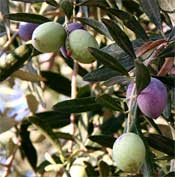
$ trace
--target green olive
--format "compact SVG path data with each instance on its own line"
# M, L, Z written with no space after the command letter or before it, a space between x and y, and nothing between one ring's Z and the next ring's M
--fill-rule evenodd
M145 157L145 147L143 142L141 138L137 135L133 133L126 133L122 135L115 141L115 142L113 146L112 153L113 160L115 161L118 168L126 172L133 173L137 173L143 164Z
M54 22L47 22L38 26L34 31L32 37L32 45L39 51L43 53L52 52L56 52L60 47L64 45L66 37L66 32L63 27L63 26L58 23Z
M72 58L82 63L91 63L95 61L95 59L92 55L88 50L88 47L91 47L98 48L98 44L96 40L90 33L86 31L81 29L77 29L70 33L69 37L68 38L68 46L72 56Z

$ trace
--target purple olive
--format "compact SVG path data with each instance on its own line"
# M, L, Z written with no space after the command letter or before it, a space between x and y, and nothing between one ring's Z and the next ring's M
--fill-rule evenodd
M146 88L142 90L140 94L138 95L137 100L138 105L142 113L148 117L151 118L155 119L159 117L165 108L166 106L168 94L167 95L167 90L163 83L159 80L155 78L151 78L151 80L149 84ZM133 85L133 83L130 83L127 90L126 96L128 99L132 91Z
M80 23L69 23L66 28L66 30L69 34L70 33L75 30L80 29L84 29L83 25Z
M60 52L64 58L70 58L71 56L71 54L69 50L67 49L65 48L67 47L61 47L60 50Z
M18 33L20 38L25 41L31 40L33 32L33 31L40 25L32 23L27 23L23 22L19 24L19 29Z

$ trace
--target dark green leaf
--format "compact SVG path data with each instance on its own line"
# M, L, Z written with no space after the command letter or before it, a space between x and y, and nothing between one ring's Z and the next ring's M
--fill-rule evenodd
M49 21L51 20L43 16L35 14L23 13L12 13L14 14L10 14L6 15L6 18L11 19L9 20L20 21L34 23L41 24Z
M103 48L102 50L107 53L111 55L115 58L118 59L121 64L128 70L132 69L134 66L134 59L131 57L126 53L115 43L111 44Z
M101 160L101 162L100 160L98 167L99 165L99 169L100 177L106 177L110 176L110 169L109 165L105 162Z
M14 1L18 1L28 3L41 3L45 2L49 4L50 5L57 7L58 7L58 5L56 1L54 0L12 0Z
M134 50L131 42L128 37L120 28L116 23L110 20L106 19L102 19L102 20L107 27L111 35L118 45L127 53L133 58L136 58Z
M43 0L11 0L14 1L18 1L28 3L40 3L45 1Z
M68 133L59 132L55 132L56 136L61 139L70 140L74 140L74 139L73 135L72 135Z
M46 121L48 122L42 121L41 117L32 116L28 118L30 119L29 120L38 127L42 134L44 134L53 146L55 146L58 152L59 156L59 157L62 163L64 160L64 156L62 150L62 148L56 135L53 131L49 124L50 120ZM51 112L49 112L51 113L47 112L46 111L46 115L52 114L56 114ZM42 116L45 116L44 113L41 113ZM48 115L47 118L50 118ZM59 126L58 127L59 129Z
M91 165L91 163L84 161L86 168L85 169L88 176L89 177L97 177L98 176L98 172L94 170L96 169Z
M103 146L104 147L108 147L112 148L114 143L116 139L117 138L112 137L114 136L106 135L93 135L95 136L90 136L89 138L90 140L95 142Z
M141 4L143 8L143 9L146 14L150 19L160 30L162 29L161 18L159 5L157 0L141 0Z
M175 42L174 41L170 43L165 49L161 50L161 51L158 56L159 57L163 58L170 57L174 57L175 55Z
M112 39L112 38L108 30L104 24L98 21L93 19L87 18L83 17L85 18L76 18L77 20L84 24L88 25L94 29L96 31L104 35L110 39Z
M110 55L106 53L99 49L90 47L89 50L92 55L100 62L106 66L119 72L122 74L127 75L128 77L128 73L126 69L120 64L116 58L114 58Z
M169 76L153 76L156 78L160 80L165 84L169 87L167 88L171 88L169 89L175 88L175 76L171 75Z
M120 10L112 9L108 9L108 12L118 17L123 22L125 26L132 30L134 33L135 31L136 36L141 38L146 41L148 41L149 38L148 37L143 28L133 15L130 14L126 12Z
M88 97L91 95L91 88L89 84L87 85L86 85L82 87L81 87L78 89L77 98Z
M46 86L52 89L61 94L63 94L67 96L71 96L71 81L65 77L58 73L56 73L48 71L42 71L41 74L46 80L45 82Z
M55 6L53 7L58 7L58 5L57 1L53 0L43 0L50 5Z
M137 94L139 94L146 86L147 88L147 86L150 82L150 76L149 71L145 65L141 62L138 60L135 61L136 69L136 86Z
M101 68L98 68L95 70L85 75L83 78L85 81L94 82L104 81L110 79L110 78L115 76L120 74L114 70L113 70L109 68L103 67L99 67Z
M138 17L143 14L143 13L140 7L140 4L137 4L139 3L134 0L122 0L123 5L127 10L129 12L134 15L138 16Z
M99 7L103 9L105 9L109 7L108 2L107 4L106 0L94 0L96 1L92 0L87 0L83 1L84 2L77 4L80 6L88 6Z
M120 103L121 100L119 98L115 98L111 96L108 94L104 94L104 95L97 97L96 100L97 103L101 104L101 105L111 109L112 110L118 111L122 112L123 111Z
M118 131L118 130L123 128L122 125L125 119L126 115L124 114L120 114L116 117L112 116L112 117L104 121L102 125L101 124L100 128L103 134L108 135L112 135Z
M69 19L70 19L73 13L73 4L71 0L60 0L60 7L64 12L68 18Z
M65 126L69 124L70 122L70 114L64 113L60 113L52 111L47 111L49 112L44 112L35 114L34 116L28 118L36 121L37 121L43 124L43 125L47 125L52 128L60 128Z
M37 154L35 149L30 139L30 134L28 130L28 128L30 124L31 123L25 122L21 124L20 130L21 144L21 148L25 155L25 156L28 160L30 164L34 170L36 169L37 161Z
M96 103L95 98L96 97L86 97L84 98L80 98L69 100L64 101L60 102L53 106L53 109L56 111L60 112L73 113L77 113L86 112L88 111L97 110L101 108L100 104Z
M158 150L171 156L174 156L174 153L175 141L164 136L163 136L156 134L149 134L148 138L147 136L147 140L149 144L149 145L157 150Z
M171 177L175 176L175 172L170 172L163 177Z
M22 45L17 48L9 54L6 56L6 60L5 63L0 65L0 81L2 81L6 79L8 77L14 72L19 69L19 68L23 66L24 62L28 60L30 58L32 51L33 48L31 44L26 44Z

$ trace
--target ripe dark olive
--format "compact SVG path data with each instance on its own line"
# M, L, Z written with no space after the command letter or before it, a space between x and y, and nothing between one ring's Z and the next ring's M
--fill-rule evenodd
M151 78L151 80L149 84L146 88L142 90L140 94L138 95L137 100L138 105L142 113L148 117L155 119L159 117L163 111L166 106L167 100L167 90L164 84L159 80L155 78ZM133 83L130 83L127 90L126 97L129 99L133 86Z
M19 29L18 33L20 38L25 41L31 40L33 32L39 25L38 24L30 23L21 22L19 25Z

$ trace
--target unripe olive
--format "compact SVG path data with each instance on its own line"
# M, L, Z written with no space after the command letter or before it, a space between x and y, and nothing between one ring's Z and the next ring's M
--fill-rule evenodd
M20 38L25 41L31 40L33 32L33 31L40 25L32 23L21 22L19 25L19 29L18 33Z
M50 52L54 52L58 50L62 45L63 47L66 37L66 32L63 27L63 26L58 23L54 22L47 22L38 26L34 31L32 37L32 45L39 51L45 53Z
M82 63L91 63L95 61L95 59L88 50L88 47L91 47L98 48L98 44L94 37L88 32L84 30L80 29L76 30L73 30L75 31L71 32L68 38L68 46L70 51L72 55L72 58Z
M117 167L123 171L130 173L137 173L142 166L145 158L145 148L144 144L142 140L139 136L134 133L125 133L119 137L114 143L112 151L112 155L113 159L116 163Z
M155 78L151 78L151 80L147 87L141 91L137 98L137 102L140 109L143 114L150 118L154 118L155 119L159 117L165 108L166 106L168 94L167 95L167 90L163 83L159 80ZM130 83L128 87L126 97L129 98L133 87L133 83Z
M80 29L84 29L83 25L81 23L73 22L74 23L69 23L66 28L66 30L69 34L70 33L75 30Z

